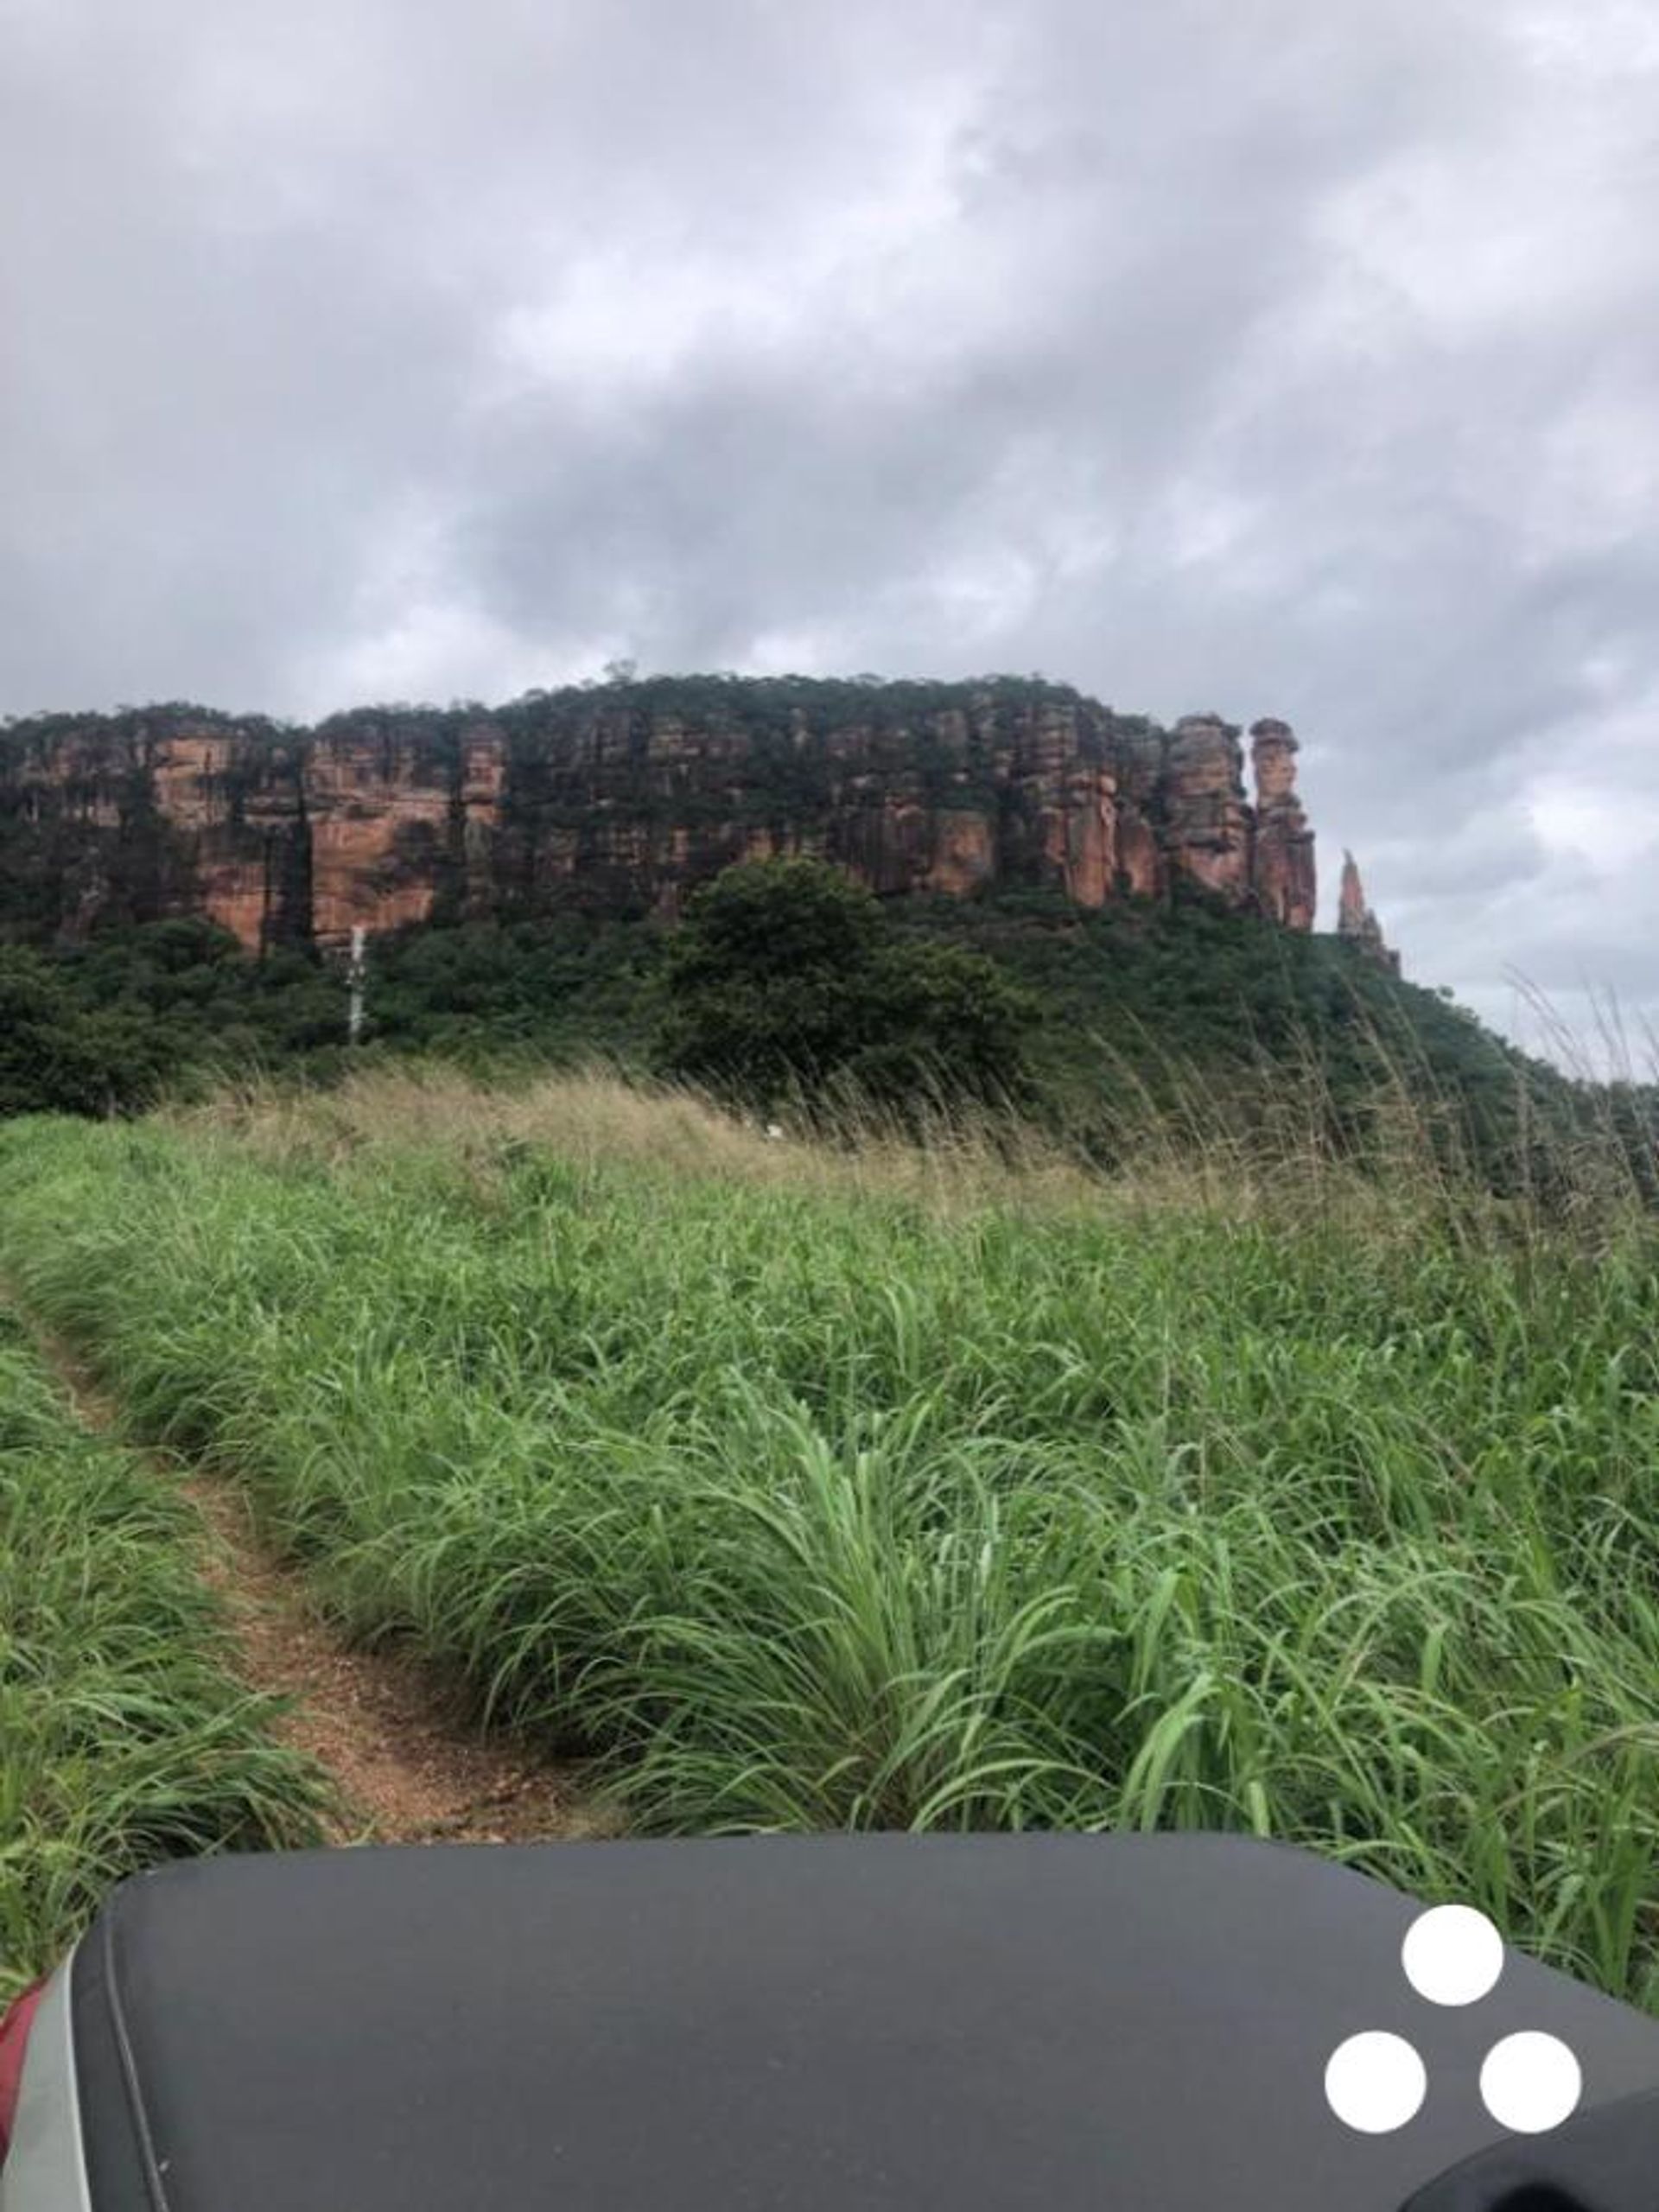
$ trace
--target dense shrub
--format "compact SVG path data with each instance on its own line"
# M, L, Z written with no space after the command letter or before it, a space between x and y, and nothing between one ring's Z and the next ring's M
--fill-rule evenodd
M120 1014L99 1014L83 1005L56 966L24 948L0 946L0 1116L43 1112L96 1114L117 1112L141 1099L160 1070L143 1025Z
M696 894L664 963L658 1057L663 1068L764 1106L787 1094L820 1094L832 1080L899 1103L913 1091L992 1099L1020 1096L1027 1084L1024 1040L1039 1007L991 962L962 945L908 940L893 932L876 897L834 868L809 859L759 861L729 868Z

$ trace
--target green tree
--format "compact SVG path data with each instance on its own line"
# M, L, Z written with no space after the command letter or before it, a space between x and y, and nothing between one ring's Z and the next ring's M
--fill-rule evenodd
M961 945L902 938L881 944L871 970L869 986L872 1039L851 1058L847 1071L862 1090L895 1103L931 1090L993 1103L1030 1104L1033 1091L1026 1042L1041 1015L1040 1003L988 957Z
M138 1103L159 1071L139 1026L118 1014L88 1013L77 1001L51 963L22 947L0 947L0 1116L41 1111L98 1115L122 1110Z
M900 1100L917 1088L986 1097L1018 1095L1025 1084L1023 1039L1035 1006L990 960L959 946L903 938L892 932L877 899L833 868L808 859L740 863L697 891L664 964L658 1064L759 1104L796 1089L812 1094L838 1077L885 1098Z

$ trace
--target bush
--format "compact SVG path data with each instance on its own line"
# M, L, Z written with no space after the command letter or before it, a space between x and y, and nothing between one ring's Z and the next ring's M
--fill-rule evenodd
M114 1113L137 1105L160 1071L141 1026L121 1015L91 1013L79 1005L52 963L21 947L0 947L0 1116L45 1112L95 1115Z
M818 1094L834 1082L899 1103L914 1090L982 1099L1014 1098L1027 1086L1023 1044L1037 1005L988 959L962 946L913 940L893 932L876 897L823 862L796 859L739 864L696 893L664 963L657 1054L660 1066L765 1109L786 1095Z

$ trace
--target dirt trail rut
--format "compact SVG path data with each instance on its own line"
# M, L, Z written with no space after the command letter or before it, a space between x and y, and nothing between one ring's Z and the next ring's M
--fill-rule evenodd
M255 1532L248 1503L228 1481L149 1455L197 1509L204 1534L199 1566L204 1580L224 1600L240 1650L239 1676L249 1688L295 1700L276 1732L321 1764L336 1783L341 1804L324 1825L329 1842L512 1841L596 1837L620 1833L615 1815L585 1792L579 1769L546 1758L499 1732L480 1732L456 1686L407 1649L353 1648L313 1611L300 1573L276 1557ZM70 1349L16 1308L84 1427L118 1437L119 1414Z

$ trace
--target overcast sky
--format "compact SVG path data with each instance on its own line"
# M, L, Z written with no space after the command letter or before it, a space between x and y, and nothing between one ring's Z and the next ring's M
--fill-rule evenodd
M505 698L632 656L643 669L936 675L1041 671L1128 711L1285 716L1302 736L1301 785L1319 837L1325 927L1345 844L1409 972L1535 1042L1510 980L1525 975L1582 1028L1587 985L1659 1022L1659 10L1654 0L142 0L0 1L0 713L180 698L303 718L374 699Z

